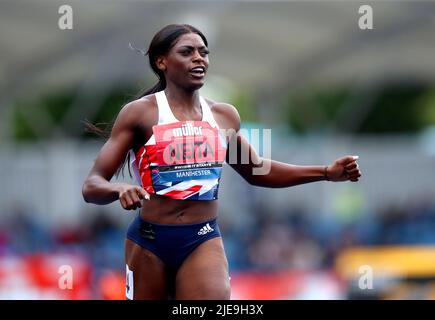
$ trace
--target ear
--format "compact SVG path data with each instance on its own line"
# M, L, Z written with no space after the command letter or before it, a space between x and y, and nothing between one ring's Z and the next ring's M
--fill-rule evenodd
M156 64L157 68L164 72L165 70L166 72L166 60L164 56L158 56L156 60Z

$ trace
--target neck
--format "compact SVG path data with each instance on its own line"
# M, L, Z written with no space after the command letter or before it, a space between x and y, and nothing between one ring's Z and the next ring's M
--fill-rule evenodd
M194 109L200 106L199 95L199 91L197 90L191 91L185 90L171 83L167 83L165 90L164 90L167 97L172 103L171 105L189 109Z

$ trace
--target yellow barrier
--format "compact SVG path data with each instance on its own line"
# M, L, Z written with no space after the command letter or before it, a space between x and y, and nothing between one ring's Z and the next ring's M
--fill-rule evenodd
M373 271L373 277L381 277L385 276L392 277L411 277L415 278L428 277L435 277L435 246L375 246L371 247L353 247L345 250L337 257L335 267L338 274L346 279L350 279L358 277L367 270Z

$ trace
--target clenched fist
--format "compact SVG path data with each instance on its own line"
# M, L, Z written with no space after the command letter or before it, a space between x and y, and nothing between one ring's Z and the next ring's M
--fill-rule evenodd
M119 200L123 208L127 210L134 210L142 207L142 199L150 200L150 196L142 187L126 184L121 184L119 194Z
M357 161L359 157L357 156L350 156L350 155L338 159L331 165L327 166L325 170L325 176L327 180L336 182L343 181L350 181L354 182L358 181L361 176L361 172L358 165Z

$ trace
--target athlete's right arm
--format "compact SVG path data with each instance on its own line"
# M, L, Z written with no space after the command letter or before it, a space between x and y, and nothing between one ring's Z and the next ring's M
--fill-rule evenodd
M139 123L139 119L143 119L143 114L144 110L149 109L144 107L145 102L143 100L132 102L124 106L119 113L112 128L111 135L98 154L93 166L83 185L82 191L83 197L86 202L97 204L107 204L120 199L121 206L125 209L134 210L141 206L141 199L149 199L149 195L142 187L131 185L124 183L114 183L110 181L117 170L123 162L127 153L132 147Z

